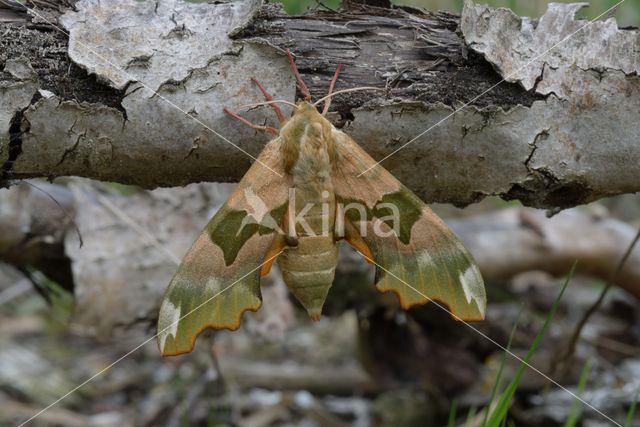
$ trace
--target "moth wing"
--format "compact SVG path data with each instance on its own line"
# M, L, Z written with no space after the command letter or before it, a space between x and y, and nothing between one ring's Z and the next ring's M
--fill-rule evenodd
M291 184L289 175L284 172L280 152L281 140L277 138L267 144L227 201L210 221L187 253L168 287L161 304L158 323L158 344L162 355L176 355L191 351L199 334L207 328L222 329L238 329L243 312L249 310L256 311L261 306L260 277L269 258L275 258L278 252L273 251L287 205L288 190Z
M398 296L402 307L406 308L433 300L444 303L455 317L464 320L480 320L484 318L486 303L484 284L476 262L463 244L444 222L413 193L381 166L377 165L364 174L360 174L376 163L367 153L346 134L336 130L336 165L333 178L336 195L344 208L346 240L367 257L372 256L377 267L376 286L381 292L393 292ZM396 214L399 220L394 226L393 218ZM358 204L365 205L364 209L357 208Z

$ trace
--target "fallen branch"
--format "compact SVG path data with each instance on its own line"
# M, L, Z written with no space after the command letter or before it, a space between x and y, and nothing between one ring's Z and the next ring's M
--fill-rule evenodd
M485 215L447 222L463 240L479 263L486 282L493 283L506 280L521 272L539 270L555 275L564 275L577 260L577 273L593 276L608 281L636 234L636 230L631 226L618 220L577 209L565 211L548 219L544 212L523 208L509 208ZM640 299L640 250L636 247L629 255L628 260L616 276L615 284Z

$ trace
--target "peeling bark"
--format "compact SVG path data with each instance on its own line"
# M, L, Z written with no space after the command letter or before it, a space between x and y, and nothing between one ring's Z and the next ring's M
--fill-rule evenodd
M296 86L281 49L290 48L297 54L301 71L316 97L324 93L336 63L346 65L337 89L368 85L387 89L384 93L361 92L336 97L334 121L352 136L376 159L403 148L382 164L425 200L465 205L492 194L538 207L565 208L607 196L640 190L640 80L638 76L639 30L618 28L613 18L591 24L539 60L531 60L587 23L574 18L578 5L553 5L539 21L516 17L512 12L466 3L462 18L450 14L359 6L338 13L316 12L300 17L288 17L276 5L262 5L257 1L195 3L166 0L151 2L126 1L107 11L97 0L80 0L71 11L68 5L24 15L16 5L9 18L0 19L3 34L0 44L11 48L0 57L5 72L0 75L0 84L7 82L7 59L14 59L20 47L31 46L24 56L38 76L37 92L30 101L2 107L0 118L0 136L0 159L3 165L3 179L71 175L140 185L146 188L181 185L201 181L237 181L259 151L267 138L224 116L222 106L236 107L262 99L249 77L257 76L276 98L294 101ZM275 121L267 107L244 113L254 122ZM55 46L55 61L43 61L40 46ZM45 22L58 20L70 33L69 41ZM503 79L508 81L477 97ZM455 109L466 103L471 104L453 115ZM12 136L16 150L9 156ZM66 65L70 73L58 73Z

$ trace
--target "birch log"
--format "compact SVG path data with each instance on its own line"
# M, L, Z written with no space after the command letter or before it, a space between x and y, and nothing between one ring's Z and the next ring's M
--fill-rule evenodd
M589 23L574 17L581 5L554 4L541 19L522 18L506 9L493 9L466 1L462 16L407 8L375 8L353 4L351 9L335 12L319 10L297 17L288 16L276 5L254 0L191 2L176 0L101 2L97 0L51 0L47 2L26 2L28 13L18 2L3 2L0 17L0 157L3 180L72 175L139 185L146 188L178 186L201 181L237 181L267 139L223 114L223 105L237 109L262 97L249 78L256 75L276 98L294 102L296 89L283 49L290 48L297 56L300 69L316 98L326 92L328 81L338 63L345 64L338 90L367 85L385 89L377 92L359 92L335 97L333 119L389 170L426 200L466 205L489 195L521 200L526 205L549 208L566 208L607 196L640 190L640 30L618 28L614 18ZM266 107L243 112L251 121L273 123L274 117Z

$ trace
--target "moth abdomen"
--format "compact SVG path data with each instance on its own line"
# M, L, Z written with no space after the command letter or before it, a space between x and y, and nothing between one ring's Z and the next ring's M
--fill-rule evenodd
M338 253L338 247L332 236L306 236L299 238L298 246L286 248L278 260L284 280L291 292L305 308L312 319L316 320L320 318L322 307L334 279Z

